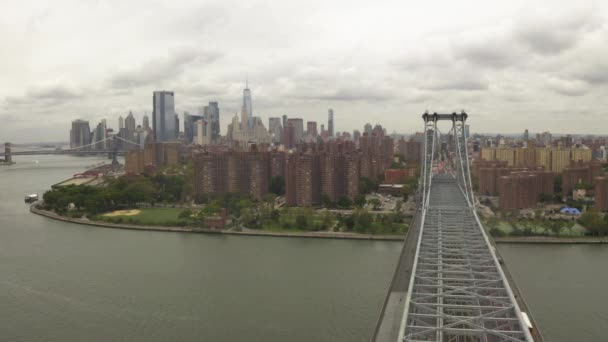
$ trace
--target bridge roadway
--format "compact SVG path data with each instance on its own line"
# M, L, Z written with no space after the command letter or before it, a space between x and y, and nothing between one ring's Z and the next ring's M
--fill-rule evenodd
M37 151L15 151L8 153L4 152L0 152L0 157L3 157L7 155L13 156L36 155L59 155L64 154L73 155L71 154L78 155L89 155L110 154L114 152L113 150L81 150L83 151L77 150L41 150ZM126 152L119 150L115 152L118 154L123 154Z
M454 179L446 174L433 177L428 208L418 210L405 241L399 261L372 338L374 342L394 342L399 340L400 332L404 341L544 341L537 328L529 329L520 312L525 312L532 326L537 327L522 297L496 252L493 241L483 233L481 226ZM416 272L415 282L410 285L412 269ZM420 250L416 260L418 243Z

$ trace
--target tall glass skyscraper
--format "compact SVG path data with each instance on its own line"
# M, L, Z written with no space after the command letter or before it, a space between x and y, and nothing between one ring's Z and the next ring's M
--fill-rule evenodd
M328 133L330 137L333 137L334 135L334 114L333 109L330 108L328 111Z
M242 130L247 131L252 130L252 101L251 92L248 86L248 82L246 82L246 87L243 91L243 102L241 114L241 122Z
M173 141L177 139L176 130L177 130L176 123L176 118L174 102L174 93L170 91L155 91L153 94L153 113L152 117L153 121L153 131L157 142Z

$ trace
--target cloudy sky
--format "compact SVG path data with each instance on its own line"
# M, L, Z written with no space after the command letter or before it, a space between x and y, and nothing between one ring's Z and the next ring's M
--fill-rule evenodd
M144 112L151 112L152 90L175 90L177 112L195 112L208 101L219 101L223 131L233 115L239 110L244 81L248 77L253 96L254 114L263 117L286 115L325 122L328 108L334 108L337 131L361 128L366 122L383 124L389 131L409 133L422 129L420 114L425 111L458 111L464 109L470 114L471 131L514 133L528 128L533 132L544 130L561 133L608 133L608 9L605 1L541 1L521 0L499 1L368 1L349 0L261 1L137 1L111 0L47 1L2 0L4 10L0 14L0 140L18 143L36 141L68 141L70 121L79 118L91 121L92 126L105 117L114 129L120 116L132 109L139 123Z

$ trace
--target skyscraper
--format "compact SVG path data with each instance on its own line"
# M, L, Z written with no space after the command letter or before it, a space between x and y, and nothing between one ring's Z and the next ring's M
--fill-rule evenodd
M124 119L122 116L119 116L119 130L125 128L125 124Z
M146 130L150 129L149 118L147 114L148 113L144 114L143 118L142 122L143 120L143 128Z
M134 117L131 111L129 111L129 113L126 119L125 120L125 127L130 133L135 132L136 126L136 122Z
M289 118L288 121L288 126L290 122L294 128L295 142L296 144L301 142L303 138L304 130L303 119L299 118Z
M243 91L243 101L241 113L241 125L243 131L250 131L252 128L252 102L251 91L248 87L248 82L246 82L246 87Z
M184 134L187 144L194 143L198 133L198 128L196 122L203 119L203 116L199 115L192 115L188 112L184 112Z
M94 142L93 149L99 150L103 150L107 148L109 144L108 141L104 141L107 137L107 132L106 121L107 120L103 119L98 124L93 132L92 140L93 144Z
M78 119L73 121L72 122L72 127L70 131L70 148L77 148L83 146L89 145L91 142L91 133L88 121Z
M174 93L170 91L155 91L153 94L153 129L156 142L174 141L177 137L176 132L176 119L174 103Z
M529 139L529 133L528 129L525 129L523 136L523 140L526 141L530 140Z
M220 112L218 102L209 102L209 105L205 107L204 112L204 118L207 123L207 129L209 138L211 143L214 144L218 142L220 134Z
M273 136L273 142L281 142L282 140L282 132L283 128L282 125L282 121L280 117L270 117L269 120L269 132L274 135Z
M315 121L308 121L307 124L307 135L309 135L315 137L318 135L317 128L317 122Z
M334 135L334 114L333 109L330 108L328 111L328 132L330 137L333 137Z

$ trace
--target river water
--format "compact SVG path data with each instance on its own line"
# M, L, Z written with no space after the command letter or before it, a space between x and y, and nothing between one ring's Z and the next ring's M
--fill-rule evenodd
M400 243L388 242L227 236L122 230L83 226L56 221L30 214L22 198L29 193L41 193L52 185L105 159L90 157L39 156L15 158L17 165L0 167L0 341L271 341L369 341L400 251ZM608 281L608 270L603 266L608 257L608 248L603 246L551 246L501 245L499 249L522 290L547 341L603 341L603 323L608 323L606 285Z

